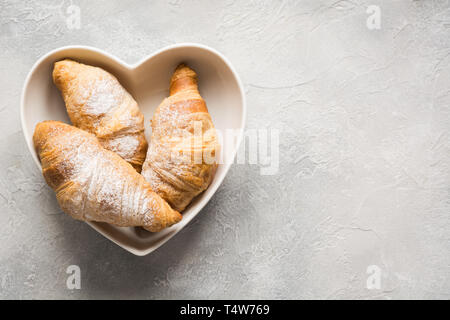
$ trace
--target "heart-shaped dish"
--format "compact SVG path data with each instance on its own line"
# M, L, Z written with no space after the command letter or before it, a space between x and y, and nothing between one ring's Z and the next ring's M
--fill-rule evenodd
M30 151L39 169L42 169L32 141L35 125L43 120L57 120L70 123L61 94L53 83L51 76L54 62L68 57L80 62L100 67L115 75L123 86L132 94L144 115L146 135L149 142L151 130L149 122L156 108L167 95L171 73L180 62L185 62L197 72L199 79L199 89L206 102L216 128L222 134L231 129L235 134L233 140L222 144L222 160L208 189L197 197L183 213L183 221L158 233L150 233L138 228L123 228L96 222L87 222L90 226L115 243L133 254L143 256L158 248L181 230L199 213L219 187L231 165L242 137L246 116L246 108L244 91L239 77L230 63L222 54L204 45L186 43L166 47L147 57L134 65L130 65L107 53L95 48L83 46L68 46L51 51L37 61L26 78L21 99L21 119L23 132Z

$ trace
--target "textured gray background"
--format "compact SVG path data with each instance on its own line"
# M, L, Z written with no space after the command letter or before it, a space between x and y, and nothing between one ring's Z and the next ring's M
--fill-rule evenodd
M69 30L66 25L68 1L0 1L0 298L348 298L450 298L450 7L448 1L316 1L151 1L73 1L81 10L81 30ZM215 196L191 224L157 251L143 258L133 256L98 234L86 224L74 221L61 212L26 149L19 118L19 104L22 85L32 64L49 50L69 44L91 45L105 50L131 63L166 45L190 41L210 45L225 54L234 64L244 83L248 105L248 128L280 129L280 169L275 176L261 176L259 165L234 165ZM71 291L66 288L66 267L72 264L80 265L83 289ZM381 30L370 30L366 27L367 7L372 4L381 7ZM377 265L382 271L381 290L366 289L368 265Z

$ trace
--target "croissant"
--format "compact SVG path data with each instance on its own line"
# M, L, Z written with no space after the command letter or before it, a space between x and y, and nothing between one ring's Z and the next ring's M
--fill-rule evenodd
M123 88L115 77L101 68L91 66L66 59L55 63L53 71L53 81L61 92L66 105L68 114L73 125L96 135L103 147L115 152L128 162L140 173L148 146L144 133L144 118L132 96Z
M142 174L150 184L153 190L169 203L175 210L182 211L192 200L196 196L205 190L211 182L217 166L216 156L220 148L213 123L205 102L199 93L196 73L190 68L184 64L180 64L176 69L171 79L170 88L170 96L162 101L155 112L151 122L152 130L151 140L146 159L143 165Z
M37 152L41 161L43 175L47 183L56 193L57 200L62 210L77 220L106 222L118 226L141 226L146 229L153 232L159 231L181 220L181 214L173 210L164 200L151 190L150 186L138 172L129 164L116 154L103 148L95 136L85 131L58 121L44 121L37 125L34 133L33 140Z

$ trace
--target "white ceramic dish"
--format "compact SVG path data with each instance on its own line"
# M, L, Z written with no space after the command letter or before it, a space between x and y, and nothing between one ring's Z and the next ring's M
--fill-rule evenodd
M239 133L234 141L222 145L222 154L225 160L219 167L209 188L195 199L183 213L183 218L181 222L159 233L150 233L138 228L122 228L102 223L93 222L87 223L100 233L123 248L136 255L146 255L159 247L180 231L199 213L219 187L231 165L242 137L246 116L246 108L244 91L239 77L230 63L222 54L204 45L186 43L166 47L147 57L134 65L130 65L101 50L84 46L68 46L51 51L37 61L26 78L21 99L21 119L24 135L30 151L37 165L41 167L32 142L32 137L36 123L46 120L59 120L70 124L61 95L53 83L51 75L54 62L66 58L101 67L115 75L123 86L133 95L145 117L145 124L147 139L151 130L149 122L155 109L168 93L170 76L178 63L185 62L198 73L200 91L206 102L216 128L223 133L227 129L234 129Z

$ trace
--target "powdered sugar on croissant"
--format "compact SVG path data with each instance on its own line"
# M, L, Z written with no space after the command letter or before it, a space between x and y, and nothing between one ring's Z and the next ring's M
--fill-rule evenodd
M56 196L62 210L78 220L104 222L120 226L141 226L150 231L158 231L181 220L181 215L172 209L164 200L151 190L150 185L131 166L115 153L104 149L93 135L77 128L57 121L45 121L37 125L33 138L35 146L41 160L43 174L49 186L56 192Z
M192 200L196 196L205 190L210 184L217 166L216 161L216 155L220 147L212 120L205 103L199 93L197 85L197 75L192 69L182 63L177 68L172 77L170 87L170 96L159 105L152 119L152 134L151 141L143 167L142 174L150 184L153 190L169 203L175 210L182 211Z
M96 135L103 147L115 152L132 165L139 172L144 161L147 148L147 144L144 133L144 119L136 102L128 92L123 88L115 77L101 68L91 66L66 59L55 63L53 74L53 81L61 91L68 113L73 125Z

